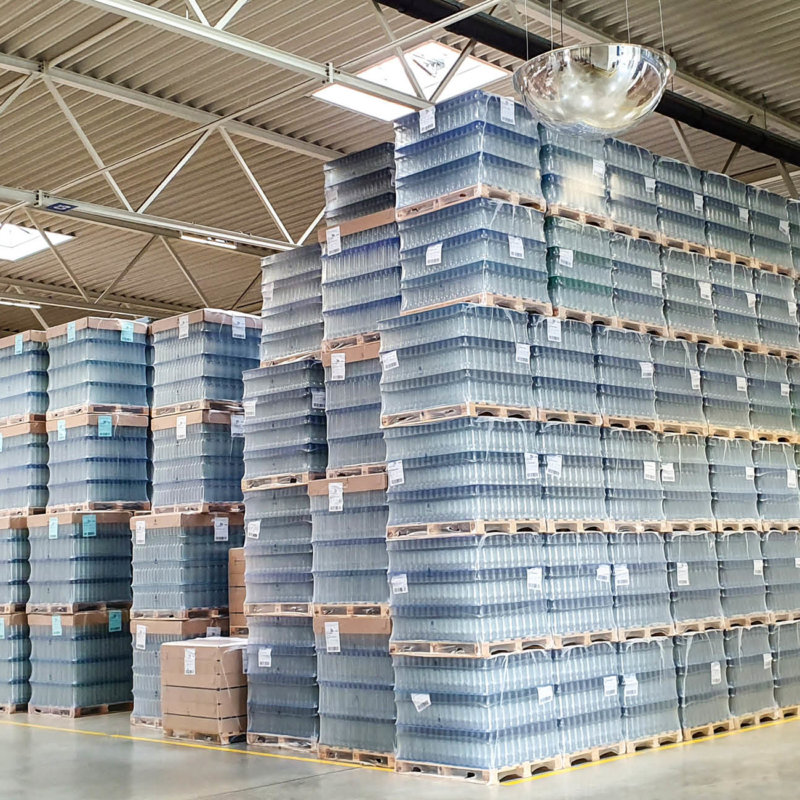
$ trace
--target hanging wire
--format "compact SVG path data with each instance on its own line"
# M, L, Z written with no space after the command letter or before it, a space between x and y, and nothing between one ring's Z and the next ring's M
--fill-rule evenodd
M666 52L665 40L664 25L663 17L662 0L658 0L659 16L661 32L662 46L662 51Z
M628 39L628 43L632 41L631 36L630 17L629 12L629 0L625 0L626 19Z
M553 40L553 0L549 0L549 14L550 34L549 38L552 46Z
M563 47L564 45L564 27L563 12L564 0L561 0L560 5L560 46Z

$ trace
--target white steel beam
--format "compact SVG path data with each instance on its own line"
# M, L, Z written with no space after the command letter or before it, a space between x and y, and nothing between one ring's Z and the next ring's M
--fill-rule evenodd
M197 0L185 0L186 4L190 8L197 18L200 23L210 28L210 24L204 13L198 4Z
M221 30L175 15L134 0L76 0L85 5L121 15L191 39L316 79L323 83L335 83L417 109L428 108L431 104L418 98L335 68L332 63L324 64ZM494 5L498 0L477 5ZM393 49L395 45L390 43L389 49ZM458 13L449 19L454 20Z
M302 235L297 242L298 246L302 246L324 217L325 212L325 208L324 206Z
M95 304L100 303L118 284L130 271L139 261L145 254L158 237L152 235L146 243L134 256L95 300Z
M383 9L376 0L372 0L372 9L382 29L388 38L394 45L393 50L401 65L417 97L425 100L425 95L416 76L410 66L407 59L406 55L401 47L395 44L397 38L386 20Z
M0 105L0 114L3 114L19 96L21 94L31 85L36 78L32 75L27 75L12 83L13 90ZM12 87L4 87L5 91Z
M248 0L235 0L228 10L217 23L214 27L220 30L224 29L233 19L243 7L247 4Z
M43 316L37 308L31 306L30 310L33 315L41 326L42 330L46 330L49 326ZM15 294L22 295L23 293L19 287L15 286L9 285L9 289L11 289ZM28 302L23 299L22 302Z
M688 162L691 166L696 167L696 163L694 157L691 147L681 125L677 120L670 118L669 121L680 146Z
M206 296L193 276L173 247L166 239L160 237L160 241L173 259L186 280L197 295L204 307L208 307L210 305Z
M798 190L793 178L784 161L778 161L777 166L785 186L790 196L796 200L798 197Z

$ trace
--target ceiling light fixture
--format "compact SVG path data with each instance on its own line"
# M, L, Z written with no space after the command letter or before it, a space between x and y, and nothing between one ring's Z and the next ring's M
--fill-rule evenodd
M211 245L226 249L235 250L237 249L237 245L231 242L221 239L213 237L202 237L185 233L182 232L180 238L183 240L201 244Z
M41 309L41 305L30 303L11 300L4 298L0 298L0 305L5 306L10 306L28 309L33 310L37 310Z
M34 228L30 228L10 223L0 225L0 260L17 261L47 249L48 244L44 237ZM45 231L47 237L53 246L57 246L75 237L74 236L60 233Z

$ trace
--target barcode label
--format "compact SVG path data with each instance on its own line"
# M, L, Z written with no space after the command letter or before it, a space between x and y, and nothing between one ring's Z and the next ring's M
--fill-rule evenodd
M618 690L618 679L616 675L610 676L604 676L604 695L608 697L616 695Z
M547 337L548 341L558 342L562 342L562 331L561 320L556 318L547 318Z
M402 460L401 460L387 462L388 484L390 487L397 486L404 484L404 469Z
M788 469L786 473L787 481L787 488L792 489L797 489L798 485L797 475L797 471L794 469Z
M608 564L602 564L597 567L596 574L596 580L600 582L606 583L610 583L611 577L611 566Z
M639 362L640 366L641 374L642 378L652 377L654 373L654 366L652 362Z
M698 281L699 292L702 299L710 301L712 298L712 287L710 282L704 281Z
M329 256L335 255L341 253L341 234L339 226L326 228L326 254Z
M704 204L703 199L703 194L693 193L693 199L694 209L698 211L703 211Z
M549 703L553 701L554 697L554 690L552 686L542 686L537 688L538 701L540 705Z
M661 476L662 482L675 482L675 473L674 464L671 462L664 462L661 467Z
M516 343L515 354L515 362L520 363L529 364L530 360L530 346L526 343Z
M245 317L236 314L232 319L232 337L236 339L246 339L246 321Z
M512 235L509 234L508 238L509 246L509 254L511 258L522 259L524 258L524 245L521 237Z
M525 465L525 475L527 480L538 481L540 476L539 473L539 465L538 454L534 453L526 452L524 453Z
M227 542L229 539L229 520L225 517L214 517L214 542Z
M780 393L782 397L790 397L790 385L787 383L780 383Z
M720 662L714 662L710 663L711 680L711 684L714 685L720 684L722 679L722 674Z
M272 648L264 647L258 649L257 660L257 664L259 668L271 668L272 664Z
M139 650L146 650L147 629L145 625L136 625L135 642L135 648Z
M259 539L260 535L261 520L252 520L248 521L246 530L247 538L254 539Z
M206 638L218 637L221 636L221 626L210 626L206 628Z
M326 395L324 390L320 390L312 389L311 392L312 409L322 410L326 409Z
M343 483L339 482L333 482L328 484L328 510L331 512L341 512L343 509Z
M428 246L426 250L426 266L429 266L441 264L442 258L442 243L440 242Z
M617 564L614 568L615 585L618 587L630 585L630 574L628 566L624 564Z
M188 338L189 334L189 317L185 315L179 317L178 324L178 338L181 339Z
M645 461L643 466L644 480L649 481L657 481L657 463L654 461Z
M745 467L746 476L746 480L754 481L755 477L755 468L750 466Z
M345 365L346 353L331 353L331 381L343 381L345 378Z
M335 621L333 622L325 622L324 626L324 630L326 649L326 653L340 653L341 649L339 623Z
M688 563L684 562L677 562L677 582L678 586L686 586L690 585Z
M701 375L700 371L696 370L690 370L690 376L692 389L696 391L701 391Z
M501 96L500 99L500 117L501 121L512 125L516 125L515 116L515 103L513 98Z
M651 286L659 289L663 287L663 276L661 272L656 270L651 270Z
M240 438L245 436L244 414L231 414L230 418L231 426L231 436L235 438Z
M789 222L785 220L779 220L779 228L780 232L784 234L784 236L789 237L790 233L790 229Z
M574 261L574 251L572 250L559 249L559 264L567 267L572 268Z
M392 350L380 354L380 361L385 372L399 367L399 362L397 352L396 350Z
M645 189L646 193L651 194L655 194L656 188L656 179L649 177L644 178L645 185Z
M539 567L527 569L527 587L528 591L542 591L543 587L543 568Z
M546 458L546 474L558 477L562 475L563 459L562 455L548 455Z
M135 524L135 543L142 545L146 543L146 524L145 520L137 520Z
M638 697L639 689L638 679L636 675L627 675L623 677L624 693L624 697Z
M755 559L753 563L754 564L753 569L753 574L756 576L763 576L764 572L764 561L761 559Z
M746 222L749 220L749 216L748 209L744 207L739 207L738 210L740 220Z
M404 594L408 593L407 575L404 573L393 575L390 580L390 583L392 594Z
M593 159L593 163L592 168L593 176L600 177L605 177L605 161L598 159Z
M244 416L247 418L252 418L256 416L256 400L248 400L243 403Z
M186 416L178 416L176 422L176 439L180 441L186 439L187 431L187 420Z
M193 648L186 648L184 652L184 674L187 675L196 675L196 650Z
M755 309L756 305L756 294L749 292L745 292L748 306L751 309Z
M431 702L430 695L426 693L412 693L411 698L413 705L418 713L423 711L431 706Z
M737 376L736 379L736 385L737 391L742 392L746 392L748 387L747 384L747 380L745 377Z
M435 109L434 105L419 111L419 133L425 133L435 129L436 125Z
M771 651L770 653L763 653L763 667L766 671L766 669L770 669L772 664L773 658Z

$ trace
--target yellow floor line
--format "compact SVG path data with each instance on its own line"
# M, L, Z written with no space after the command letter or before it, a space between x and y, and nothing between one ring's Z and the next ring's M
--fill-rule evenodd
M226 747L200 744L183 740L164 738L154 738L110 733L73 728L68 728L7 720L0 720L0 725L6 725L75 734L101 737L112 739L159 744L233 754L328 765L332 765L386 772L395 772L391 768L340 761L258 751L247 749L234 749Z

